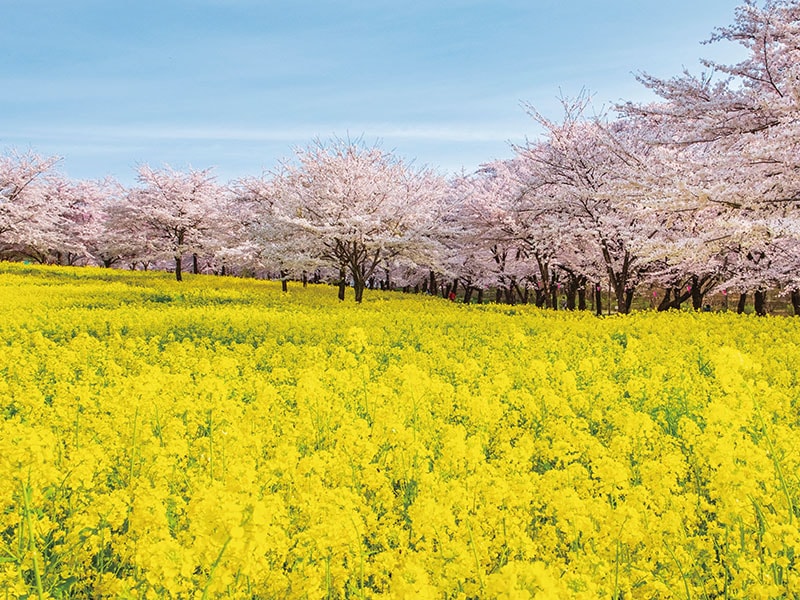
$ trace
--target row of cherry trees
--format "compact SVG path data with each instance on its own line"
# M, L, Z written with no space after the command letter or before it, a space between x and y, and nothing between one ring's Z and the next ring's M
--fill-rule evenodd
M737 9L733 25L718 29L710 40L739 43L747 56L735 66L703 62L709 71L697 77L687 72L666 81L643 74L638 79L660 99L650 102L618 105L614 117L592 114L588 96L563 100L564 115L556 121L526 107L546 135L514 148L514 158L485 164L477 172L446 178L432 170L414 167L378 148L347 140L313 143L272 173L219 184L211 171L139 168L137 185L127 188L113 181L72 181L57 173L57 160L29 153L0 156L0 256L9 259L140 268L171 268L179 281L189 261L194 272L235 273L338 282L341 299L349 282L359 302L366 286L460 292L467 301L491 288L503 302L531 302L550 307L585 308L588 298L599 309L603 290L610 289L618 312L628 312L637 289L665 289L658 308L678 307L688 299L699 309L708 293L723 290L754 294L757 312L763 313L766 290L776 289L790 297L796 315L800 308L800 1L768 0L761 6L750 0Z

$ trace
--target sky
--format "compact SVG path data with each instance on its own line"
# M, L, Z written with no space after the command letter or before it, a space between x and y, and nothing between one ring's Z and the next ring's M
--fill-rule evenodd
M475 170L481 163L512 157L514 145L541 134L523 106L530 105L549 118L559 119L559 97L571 98L587 90L598 113L622 101L650 101L654 96L634 78L641 71L666 79L687 70L702 73L701 57L731 64L742 57L742 48L724 43L703 45L715 28L732 23L738 0L427 0L0 0L3 28L0 38L0 152L29 151L62 157L58 170L75 179L116 178L126 185L135 182L137 166L212 169L220 181L269 173L316 139L349 138L375 144L420 168L430 167L444 174Z

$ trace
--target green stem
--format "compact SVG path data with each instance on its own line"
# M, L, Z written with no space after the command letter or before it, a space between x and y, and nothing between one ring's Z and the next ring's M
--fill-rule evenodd
M74 443L76 450L79 449L79 417L81 409L80 403L76 409L75 426L74 439Z
M619 571L620 549L620 542L618 538L616 542L615 561L614 584L614 590L612 596L612 600L619 600L619 588L618 581Z
M775 447L768 432L765 422L761 414L760 408L754 398L754 404L757 416L761 425L764 436L767 442L772 461L780 482L782 490L787 502L788 508L788 521L790 525L793 523L794 509L794 504L779 461L777 455Z
M39 562L38 557L38 553L35 542L33 524L32 525L30 506L30 499L31 489L26 484L23 488L24 516L25 521L28 531L28 549L32 555L37 596L39 600L43 600L44 596Z
M481 592L484 590L484 586L483 579L481 573L481 569L476 547L474 542L472 530L470 523L468 519L466 519L465 522L469 537L470 544L472 551L473 557L475 562L476 572Z
M209 409L208 413L207 422L209 434L209 464L210 478L213 482L214 476L214 456L213 433L213 409Z
M220 550L216 558L212 564L206 584L204 588L202 596L202 600L206 600L211 583L215 572L217 568L221 561L223 555L228 545L232 539L232 535L229 535Z
M326 589L327 591L326 596L327 600L331 600L333 597L332 582L332 578L330 568L331 555L329 553L326 557Z
M680 575L681 575L684 585L687 600L691 600L691 595L687 579L681 564L677 557L672 550L665 539L664 541L664 545L671 557L675 562L678 567Z
M137 405L135 411L133 425L132 439L131 446L129 466L129 477L128 486L132 485L135 464L136 444L138 417L139 409Z

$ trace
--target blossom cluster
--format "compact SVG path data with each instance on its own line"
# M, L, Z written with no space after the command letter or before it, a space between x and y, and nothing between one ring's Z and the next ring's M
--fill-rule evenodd
M464 305L424 296L366 292L363 304L338 303L321 285L281 292L278 283L222 277L190 276L180 285L164 274L1 264L0 277L0 596L46 598L732 598L798 597L800 426L800 325L793 319L714 313L674 312L599 318L583 313L545 312L529 306Z

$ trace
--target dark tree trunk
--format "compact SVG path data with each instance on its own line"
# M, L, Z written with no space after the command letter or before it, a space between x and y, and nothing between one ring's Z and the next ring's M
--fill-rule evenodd
M662 312L672 308L672 288L666 287L664 295L657 308L657 311Z
M577 288L572 285L568 285L566 291L566 298L565 309L572 311L576 309L577 292Z
M502 290L499 286L496 290L495 297L495 303L499 305L502 301Z
M221 268L221 275L224 276L226 275L226 266L224 263Z
M340 269L339 275L338 288L338 299L343 302L345 298L346 282L346 274L344 269Z
M302 273L302 284L304 288L306 288L308 284L308 276L306 271L304 270Z
M576 302L579 290L582 286L579 278L571 275L568 275L565 291L566 297L566 309L571 311L576 309Z
M704 300L707 292L710 287L709 285L713 278L706 276L702 280L696 275L691 277L691 295L693 308L700 311L703 307ZM704 291L704 284L706 288Z
M627 289L625 293L625 314L629 314L631 309L632 301L634 294L634 289Z
M791 295L790 297L793 310L794 316L800 316L800 290L795 289L791 291Z
M484 290L481 288L479 288L478 291L477 303L479 304L483 304L483 300Z
M595 312L597 316L602 316L602 292L600 284L595 284L594 289L595 308Z
M741 314L744 313L746 302L747 297L747 293L746 292L742 292L739 297L739 299L737 303L737 314Z
M516 298L515 291L513 285L508 285L504 290L505 300L507 304L512 305L516 305Z
M673 296L672 302L670 308L674 308L680 310L682 303L692 296L692 286L690 286L686 289L677 287L672 288Z
M193 274L197 275L198 273L199 275L199 269L198 258L196 253L192 253L192 262Z
M288 287L287 272L283 270L280 271L281 286L282 292L286 292L288 291Z
M179 256L175 256L175 269L176 281L182 281L182 258Z
M542 287L537 286L534 291L534 304L539 308L546 307L548 296L545 289Z
M354 279L354 283L355 301L358 303L362 303L364 291L367 283L361 276L355 276Z
M432 270L430 271L429 272L429 287L430 293L431 295L435 295L437 287L436 282L435 274Z
M469 285L467 285L465 289L465 292L463 302L468 305L471 301L472 295L474 290L473 286Z
M758 289L754 295L754 307L755 313L759 316L764 316L767 314L766 307L766 290Z
M682 289L674 286L673 290L673 298L670 307L675 309L680 310L682 304L686 297L682 293Z
M584 311L587 309L586 296L586 292L585 285L582 284L579 288L577 292L578 296L578 310Z
M630 302L629 298L632 298L633 290L624 287L614 286L614 293L617 305L617 311L621 314L628 314L629 310Z
M551 285L551 305L554 310L559 310L558 295L558 287L555 285Z

